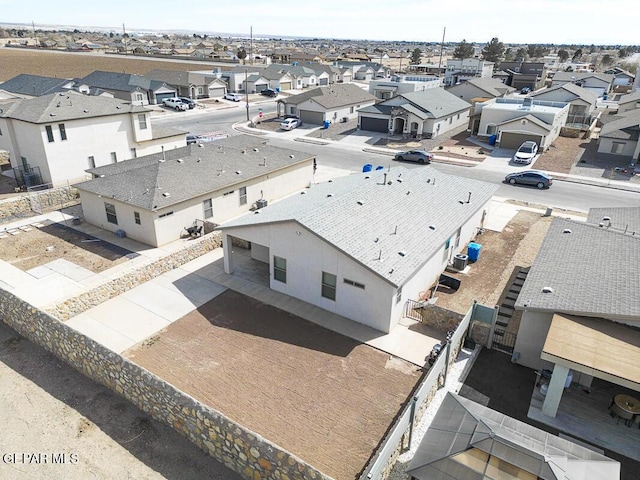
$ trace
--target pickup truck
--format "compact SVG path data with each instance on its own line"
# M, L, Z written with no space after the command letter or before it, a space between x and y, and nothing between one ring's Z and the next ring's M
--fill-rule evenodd
M173 108L174 110L178 110L183 111L188 109L189 108L185 103L184 104L180 98L166 98L162 100L162 104L166 107L169 108Z

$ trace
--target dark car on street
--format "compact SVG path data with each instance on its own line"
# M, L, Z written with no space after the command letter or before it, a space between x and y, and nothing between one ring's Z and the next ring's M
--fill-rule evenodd
M278 96L278 92L277 91L273 89L268 88L263 90L260 93L261 95L271 97L276 97Z
M504 178L506 182L513 185L518 184L535 186L540 189L547 188L552 185L553 179L550 175L544 172L535 170L528 170L523 172L517 172L509 174Z

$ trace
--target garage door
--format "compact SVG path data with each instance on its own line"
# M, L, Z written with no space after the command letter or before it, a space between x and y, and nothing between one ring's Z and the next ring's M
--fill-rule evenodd
M364 130L377 132L388 133L388 119L383 119L366 117L362 116L361 119L361 124L360 129Z
M320 78L319 81L319 85L324 86L328 85L328 78Z
M526 134L503 132L501 136L500 144L500 148L513 149L518 149L523 142L528 141L535 141L540 147L542 140L542 136L533 134Z
M292 85L291 82L281 82L280 87L281 90L290 90L292 89Z
M324 114L321 112L308 111L304 110L300 110L300 117L303 123L317 124L319 125L323 124L324 118Z
M266 89L270 87L269 86L268 84L255 84L256 92L261 92Z
M173 93L165 93L161 94L156 94L156 98L157 104L161 104L163 99L168 98L172 98L176 95Z
M209 97L212 98L218 98L223 97L224 94L226 89L224 87L221 87L217 88L210 88L209 91Z

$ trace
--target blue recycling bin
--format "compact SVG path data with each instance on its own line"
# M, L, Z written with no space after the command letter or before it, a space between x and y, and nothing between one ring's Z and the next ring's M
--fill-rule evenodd
M491 135L489 138L488 142L490 146L494 146L496 143L497 139L497 135Z
M324 129L328 129L331 122L327 120L325 120L323 124Z
M376 171L381 170L382 170L386 167L379 165L378 166L377 165L375 169Z
M476 262L479 258L482 246L483 245L472 242L468 244L467 253L469 261L474 262Z
M373 165L371 164L364 164L362 170L363 174L364 173L372 171L373 167Z

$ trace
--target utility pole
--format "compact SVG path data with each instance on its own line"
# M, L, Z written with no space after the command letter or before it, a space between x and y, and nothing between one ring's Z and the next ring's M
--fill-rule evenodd
M249 69L245 68L245 92L246 112L246 119L248 123L250 119L249 116L249 107L248 86L248 70Z
M253 65L253 40L252 29L252 25L250 28L250 64Z
M122 25L123 31L123 39L124 45L125 55L127 55L127 40L125 26L124 21Z
M439 61L438 70L438 75L440 78L441 74L441 70L443 53L444 44L446 31L446 25L443 30L443 35L441 44Z
M34 44L37 49L38 46L37 37L36 33L35 26L34 22L32 21L33 34L34 38Z

